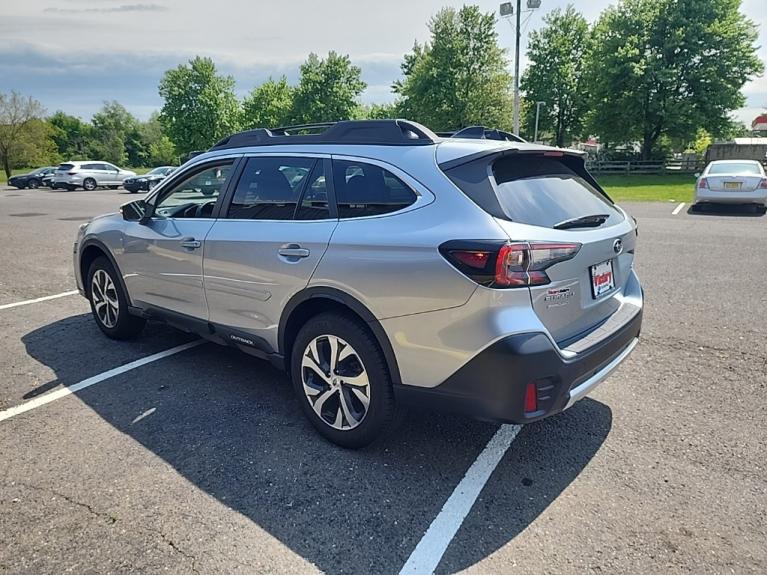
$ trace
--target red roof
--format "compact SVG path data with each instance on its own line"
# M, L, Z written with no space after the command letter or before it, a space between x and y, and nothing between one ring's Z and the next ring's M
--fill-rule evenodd
M767 113L765 113L760 115L753 120L751 125L752 129L756 127L757 124L767 124Z

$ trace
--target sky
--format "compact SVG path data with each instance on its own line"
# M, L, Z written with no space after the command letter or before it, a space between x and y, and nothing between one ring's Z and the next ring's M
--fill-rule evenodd
M399 63L415 42L429 40L428 19L444 5L460 6L466 2L449 0L203 0L0 0L0 93L15 90L40 100L50 113L60 109L88 120L106 101L117 100L142 120L163 104L156 90L163 73L197 55L212 57L221 72L235 76L238 95L243 96L267 78L285 75L291 83L297 82L299 66L311 51L322 55L332 50L349 55L354 63L361 67L368 87L361 97L367 103L392 101L391 83L400 76ZM735 117L750 124L752 118L767 107L767 78L761 76L744 87L748 107L738 111ZM760 25L759 56L767 63L767 14L763 0L743 0L742 11ZM570 3L566 0L543 0L540 9L524 14L523 34L541 26L544 13ZM571 0L590 22L615 0L592 0L576 3ZM502 19L497 25L501 44L513 49L513 24ZM486 11L497 10L499 1L474 0ZM520 66L526 66L524 39Z

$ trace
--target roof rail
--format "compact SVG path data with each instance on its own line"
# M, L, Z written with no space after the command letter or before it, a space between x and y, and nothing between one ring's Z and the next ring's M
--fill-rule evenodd
M427 128L417 123L405 120L397 119L395 120L350 120L326 123L279 127L272 130L259 128L234 134L218 142L209 150L217 150L253 146L266 146L286 144L344 144L404 146L429 145L438 142L438 136ZM316 131L319 133L304 133Z
M496 129L493 129L482 126L471 126L462 129L454 133L450 137L456 138L479 139L485 139L516 142L525 142L525 140L518 136L512 133Z

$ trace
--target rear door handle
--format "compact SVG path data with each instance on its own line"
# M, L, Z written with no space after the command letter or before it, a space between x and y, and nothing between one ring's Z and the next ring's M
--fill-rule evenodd
M180 242L182 247L189 249L196 249L201 247L202 242L193 238L186 238Z
M310 254L310 250L302 247L298 244L289 244L281 247L278 251L279 255L281 256L293 258L307 258Z

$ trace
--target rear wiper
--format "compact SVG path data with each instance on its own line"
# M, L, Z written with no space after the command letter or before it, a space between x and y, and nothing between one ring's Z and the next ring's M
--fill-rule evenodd
M553 226L554 229L568 229L584 227L597 227L603 224L610 216L609 214L594 214L566 220L558 223Z

